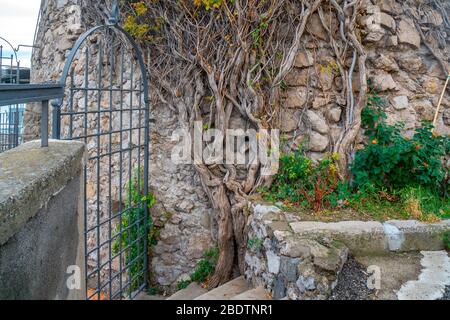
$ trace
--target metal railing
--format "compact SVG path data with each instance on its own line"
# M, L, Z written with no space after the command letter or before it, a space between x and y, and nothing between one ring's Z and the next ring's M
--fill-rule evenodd
M23 47L33 47L26 45L20 45L16 48L7 40L0 36L0 84L18 85L29 84L30 82L30 68L26 68L22 67L19 59L19 50ZM0 105L0 153L16 147L23 142L23 118L25 105L23 104Z
M23 142L22 135L23 123L23 119L24 105L17 105L5 107L3 112L0 106L0 153L16 147Z
M30 68L21 66L21 62L18 58L18 54L21 47L28 47L32 48L34 46L26 45L20 45L15 49L12 44L4 38L0 36L0 83L19 84L26 84L30 83Z
M36 102L40 102L42 107L41 112L41 147L48 147L49 129L49 101L53 99L62 99L64 95L64 86L60 84L36 84L18 85L0 84L0 107Z

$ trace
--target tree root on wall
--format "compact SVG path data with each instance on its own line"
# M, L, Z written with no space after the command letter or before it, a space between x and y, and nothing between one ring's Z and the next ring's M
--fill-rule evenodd
M177 113L180 127L192 131L195 121L201 121L210 128L215 128L225 132L230 126L231 115L238 114L247 121L249 127L257 130L279 128L282 113L281 100L282 83L292 68L312 15L318 13L324 27L328 32L343 81L342 96L348 100L344 131L335 147L335 151L342 155L339 163L341 179L347 177L349 159L361 125L360 114L366 102L366 55L360 40L360 31L356 23L362 1L308 0L271 0L265 1L249 0L221 1L219 8L206 10L201 1L164 0L160 1L146 1L148 9L144 22L153 27L145 39L141 39L142 45L149 54L147 63L152 85L153 103L162 103ZM260 187L270 185L271 179L261 175L261 164L257 163L243 168L232 165L216 164L212 165L200 164L195 166L215 211L218 228L219 259L214 276L208 282L213 288L230 280L236 256L241 273L245 268L244 257L247 245L246 232L247 217L245 211L246 197ZM331 12L339 18L339 33L333 34L324 16L324 12ZM359 71L359 95L354 96L352 74ZM352 62L350 66L346 62L349 58Z

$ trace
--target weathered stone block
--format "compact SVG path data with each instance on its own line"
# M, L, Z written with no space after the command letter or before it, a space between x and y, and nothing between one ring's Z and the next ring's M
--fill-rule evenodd
M313 109L319 109L327 105L330 101L328 98L318 97L316 97L313 102Z
M308 29L309 33L322 40L326 40L327 38L327 32L324 28L317 13L314 13L311 17L308 24Z
M396 29L396 23L395 21L390 15L383 12L382 11L379 15L379 21L381 25L382 26L390 31L394 32Z
M320 115L314 111L310 110L306 111L306 115L310 125L311 125L312 129L322 134L326 134L329 132L329 128L324 118Z
M373 86L378 92L388 91L391 90L395 90L397 87L397 85L393 78L391 74L383 72L378 71L371 77Z
M342 113L342 109L338 107L336 107L327 111L327 118L330 122L335 123L339 122L341 118Z
M304 51L299 53L298 53L295 59L294 64L295 67L302 68L312 66L314 63L314 59L312 54L311 51Z
M280 262L280 271L282 276L289 282L295 282L298 276L298 266L300 262L300 259L290 258L282 256Z
M394 36L391 36L387 37L386 41L386 45L389 47L396 47L398 44L398 38L395 34Z
M369 61L372 63L375 68L388 72L396 72L400 69L394 58L390 57L389 55L383 54L376 54L378 55L374 55L370 56Z
M286 91L286 98L284 103L284 107L294 109L301 108L305 105L306 101L306 96L307 96L305 88L300 87L298 88L292 88Z
M421 43L421 39L419 34L413 22L408 19L405 18L401 20L400 21L398 25L397 30L398 39L400 44L406 44L412 46L412 47L417 49L419 48Z
M266 254L268 270L269 272L274 274L277 275L280 271L280 258L278 255L271 251L267 251Z
M409 104L409 101L407 96L397 96L392 99L392 103L393 107L397 110L402 110L408 108Z
M416 72L420 71L423 66L423 62L421 57L416 55L417 54L406 53L408 54L404 54L398 55L396 59L398 63L402 69L409 73Z
M412 106L416 112L416 113L420 118L422 120L432 121L434 118L435 112L435 108L432 103L429 100L423 99L419 100L417 100L412 102Z
M286 295L286 286L282 277L281 278L280 276L275 279L273 289L273 293L272 295L274 300L279 300L283 299Z
M291 132L297 129L299 125L299 121L298 114L295 110L289 109L284 109L283 111L282 109L281 120L281 124L280 128L282 132Z
M338 242L334 242L325 255L320 256L318 255L314 256L314 265L315 265L323 270L329 271L335 273L340 272L344 264L347 260L349 251L347 247Z
M315 152L322 152L326 150L329 144L329 139L328 137L317 132L313 131L310 135L309 140L309 150Z

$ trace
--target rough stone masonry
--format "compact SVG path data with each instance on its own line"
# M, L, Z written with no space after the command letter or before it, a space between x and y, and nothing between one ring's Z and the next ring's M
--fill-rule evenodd
M422 120L432 120L446 74L442 67L429 50L428 45L443 58L443 62L448 65L450 57L449 35L442 31L447 21L435 8L422 1L364 0L365 13L357 23L365 30L364 45L368 55L368 69L371 85L385 102L385 109L391 122L404 121L404 134L410 137ZM180 280L185 279L205 250L214 245L215 231L212 210L193 166L177 166L169 160L174 143L171 139L172 132L178 128L177 115L171 109L156 104L152 106L151 143L151 165L150 186L158 201L152 212L157 225L162 227L160 241L154 249L152 263L154 280L164 286L172 286ZM332 150L342 131L346 100L341 94L342 82L335 65L326 30L321 25L318 15L314 14L295 62L295 66L286 79L286 89L284 93L282 131L289 148L304 144L311 159L319 159ZM47 0L44 4L37 40L39 44L33 55L32 82L55 81L60 75L69 51L80 34L95 23L89 18L95 8L87 8L84 3L76 0ZM31 104L26 110L25 121L27 138L37 137L39 128L39 114ZM437 123L437 131L441 134L450 134L450 99L446 94ZM333 30L337 30L337 16L325 17L331 21ZM365 143L362 133L357 142L357 148L363 147ZM413 22L411 16L420 21L420 31ZM356 71L354 84L358 76Z
M246 278L256 287L262 286L268 290L276 300L287 297L291 300L328 299L337 284L345 263L350 255L371 257L378 256L384 256L393 253L443 250L442 234L450 229L450 221L444 221L433 224L427 224L412 220L408 221L387 221L383 223L375 221L344 221L329 223L322 222L302 221L293 213L283 211L278 207L268 204L261 200L255 200L249 206L250 217L248 224L249 243L245 259L247 267L245 274ZM410 284L414 288L417 284ZM446 281L442 281L445 287Z

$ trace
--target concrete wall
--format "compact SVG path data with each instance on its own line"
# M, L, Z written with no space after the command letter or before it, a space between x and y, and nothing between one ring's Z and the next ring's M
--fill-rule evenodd
M82 188L82 166L84 155L84 144L76 142L50 141L50 148L40 148L40 142L34 141L0 155L0 299L46 300L85 299L83 220L80 192ZM80 286L78 290L68 290L67 281L74 273L66 273L71 266L77 266L80 275L79 282Z

